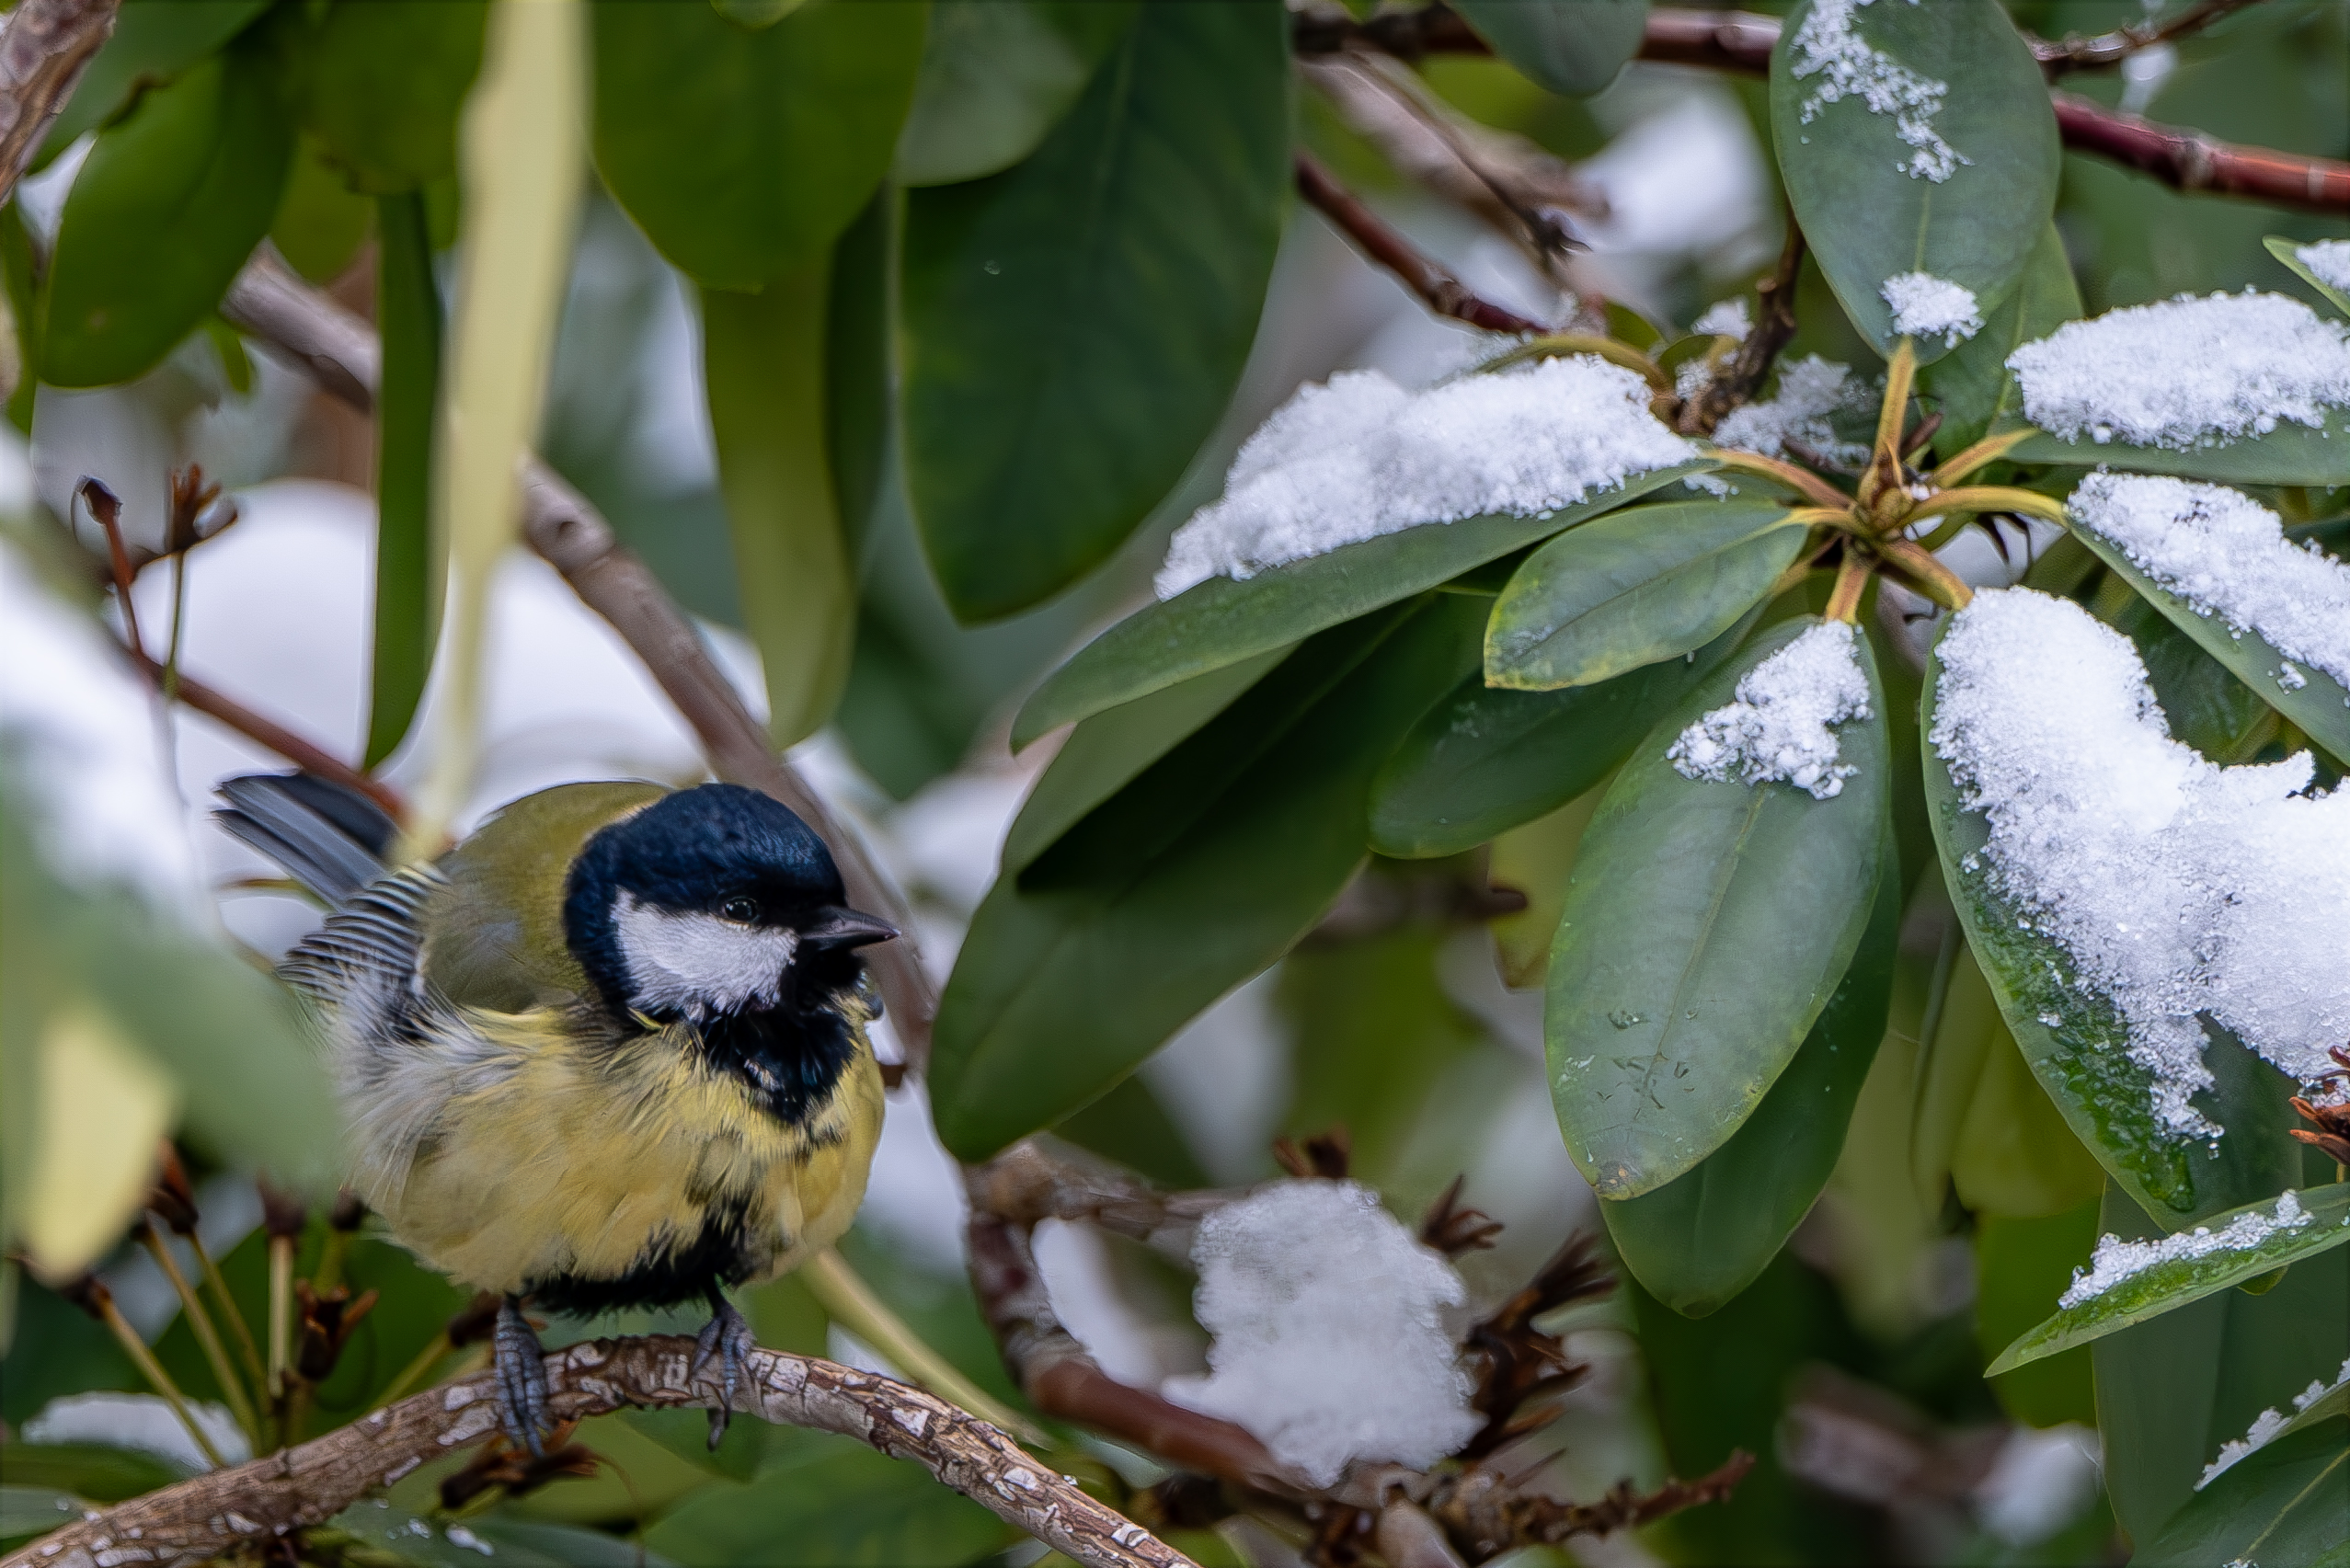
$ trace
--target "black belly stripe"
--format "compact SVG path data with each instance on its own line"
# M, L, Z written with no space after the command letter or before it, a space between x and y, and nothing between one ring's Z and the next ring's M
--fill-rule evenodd
M713 1285L734 1286L768 1267L785 1242L779 1233L760 1239L770 1244L757 1245L750 1232L745 1204L739 1199L709 1208L693 1239L680 1245L673 1237L641 1253L625 1272L609 1277L566 1274L529 1282L525 1293L547 1310L581 1318L628 1308L663 1308L702 1299Z

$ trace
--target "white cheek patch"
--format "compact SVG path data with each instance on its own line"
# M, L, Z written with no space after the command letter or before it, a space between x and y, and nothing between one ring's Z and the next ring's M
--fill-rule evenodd
M632 986L631 1003L645 1010L674 1009L697 1021L709 1013L731 1011L753 1001L771 1006L779 1001L785 974L793 960L798 937L789 930L739 925L704 912L672 912L641 903L624 890L613 905L613 921Z

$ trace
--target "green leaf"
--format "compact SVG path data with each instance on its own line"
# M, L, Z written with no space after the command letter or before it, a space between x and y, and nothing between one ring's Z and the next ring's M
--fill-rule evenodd
M2287 688L2278 678L2289 661L2254 628L2235 632L2222 615L2203 613L2143 573L2119 546L2076 519L2070 532L2146 601L2244 685L2299 727L2337 760L2350 761L2350 691L2320 668L2294 663L2299 684Z
M1134 21L1138 7L1129 0L934 0L918 86L896 151L895 177L910 188L953 183L1000 173L1030 155L1078 98L1105 55Z
M2152 1074L2128 1059L2126 1027L2109 1000L2068 982L2075 966L2059 946L2028 929L2017 911L1991 887L1984 848L1989 833L1981 814L1966 810L1932 738L1940 670L1938 653L1930 658L1920 729L1925 792L1945 879L1974 953L2016 1044L2072 1132L2139 1206L2174 1230L2273 1194L2293 1182L2297 1165L2280 1110L2289 1091L2281 1074L2211 1024L2204 1059L2218 1082L2193 1102L2229 1133L2209 1145L2172 1137L2155 1119Z
M2225 1442L2241 1438L2264 1408L2286 1410L2313 1378L2331 1379L2350 1349L2350 1249L2340 1249L2293 1266L2275 1288L2259 1296L2227 1289L2092 1344L2107 1492L2122 1525L2138 1543L2151 1542L2194 1494L2194 1486ZM2115 1187L2109 1187L2100 1229L2141 1238L2160 1230ZM2294 1559L2261 1557L2269 1563Z
M327 163L323 146L315 136L300 135L283 194L269 231L269 239L288 264L307 281L323 286L338 278L350 266L370 231L375 204L349 189L341 175Z
M1225 410L1256 327L1290 189L1290 78L1285 10L1269 0L1146 7L1104 60L1077 105L1023 164L988 179L911 192L904 252L905 406L908 486L928 557L950 607L965 622L1003 617L1054 594L1106 557L1167 494Z
M1421 720L1383 767L1373 791L1370 845L1378 853L1409 859L1461 853L1559 807L1593 788L1612 773L1665 713L1676 707L1735 650L1753 624L1751 615L1684 658L1669 658L1591 685L1536 692L1488 687L1483 670L1473 672Z
M809 0L775 25L751 30L729 21L707 6L663 0L598 0L595 17L595 156L608 189L665 257L707 288L751 290L819 264L880 184L912 94L927 13L920 0Z
M2047 431L2036 431L2012 450L2009 456L2015 463L2111 467L2142 473L2181 475L2227 484L2350 486L2350 409L2336 406L2326 409L2324 425L2319 429L2283 419L2268 435L2241 437L2223 444L2183 450L2134 446L2119 441L2066 441Z
M12 1542L44 1534L77 1520L89 1505L73 1494L49 1487L0 1484L0 1541Z
M356 190L373 194L410 191L455 173L458 117L482 62L487 0L342 0L327 8L317 27L295 44L304 81L301 117L304 128L320 137Z
M432 463L441 370L442 310L433 269L423 197L405 191L379 197L377 313L384 354L377 415L378 530L368 734L364 765L373 768L392 754L407 732L425 688L438 638L445 575L443 554L431 525Z
M1871 689L1871 714L1837 730L1843 761L1859 770L1827 801L1784 784L1747 785L1682 778L1665 752L1683 727L1730 700L1740 678L1818 622L1806 615L1775 626L1708 680L1650 733L1611 787L1582 841L1553 955L1544 1027L1556 1109L1571 1157L1603 1197L1621 1200L1650 1192L1687 1172L1737 1133L1797 1051L1850 963L1867 921L1883 856L1890 771L1882 687L1864 638L1853 641Z
M1553 92L1572 96L1590 95L1607 86L1641 46L1647 15L1646 0L1456 0L1452 7L1496 52L1530 80Z
M1688 1317L1710 1314L1754 1282L1813 1206L1837 1162L1854 1105L1886 1030L1901 907L1896 860L1888 846L1880 852L1880 869L1867 925L1846 972L1799 1049L1739 1129L1691 1171L1641 1196L1599 1204L1617 1253L1650 1294Z
M0 1474L11 1489L53 1489L103 1504L138 1496L189 1479L171 1463L147 1453L91 1444L34 1444L14 1441L0 1449ZM58 1392L85 1391L77 1388Z
M900 202L896 191L885 184L833 246L824 352L827 392L825 406L828 449L843 534L854 559L870 559L869 542L883 524L883 509L897 509L899 499L892 464L895 409L892 365L894 326L894 265Z
M2350 1242L2350 1184L2305 1191L2297 1200L2311 1218L2296 1228L2277 1230L2252 1246L2161 1262L2118 1282L2096 1297L2059 1310L2014 1341L1990 1364L1986 1375L1996 1375L2093 1340ZM2200 1228L2217 1234L2242 1215L2274 1219L2278 1200L2271 1199L2207 1218Z
M748 1484L720 1483L694 1493L646 1532L646 1546L686 1568L736 1568L748 1562L775 1568L949 1568L984 1558L1012 1533L994 1516L908 1461L891 1459L851 1439L810 1433Z
M2350 292L2320 278L2311 268L2295 253L2304 245L2284 236L2271 235L2264 239L2264 246L2277 260L2315 289L2345 315L2350 315Z
M846 681L855 626L855 586L833 484L827 438L825 355L831 266L821 261L752 295L709 288L702 292L705 382L746 627L761 650L770 707L770 734L777 747L790 746L822 726Z
M1920 270L1970 289L1986 321L2011 292L2051 219L2061 150L2043 73L1999 0L1956 0L1846 7L1854 40L1886 58L1877 70L1902 70L1943 83L1948 89L1925 117L1925 131L1961 159L1942 181L1911 171L1930 152L1905 141L1897 128L1914 109L1873 114L1860 86L1849 84L1837 102L1825 101L1830 72L1794 74L1805 57L1804 29L1820 9L1808 0L1788 15L1771 65L1771 121L1777 159L1796 219L1847 315L1879 351L1889 354L1897 338L1881 287L1890 278ZM1914 343L1920 364L1932 362L1955 346L1936 333Z
M107 123L143 92L172 81L190 66L216 52L269 7L269 0L128 0L119 11L111 35L89 64L43 140L34 166L43 166L80 136Z
M2018 347L2045 337L2082 314L2081 296L2057 225L2052 222L2044 227L2013 292L1999 306L1985 313L1985 326L1977 334L1920 372L1920 387L1936 402L1944 420L1935 439L1935 450L1946 456L1955 454L1996 429L2005 429L2022 422L2020 392L2004 361Z
M1071 830L1015 876L1001 877L976 915L945 992L934 1047L932 1098L942 1139L962 1158L978 1159L1103 1093L1194 1014L1277 958L1311 927L1363 859L1370 779L1401 734L1473 664L1483 600L1441 594L1324 632Z
M2093 1195L2066 1213L2034 1219L1977 1216L1973 1241L1977 1286L1973 1339L1984 1364L2040 1320L2067 1286L2073 1269L2087 1265L2098 1233L2099 1195ZM2092 1426L2096 1422L2092 1352L2084 1346L1998 1376L1989 1382L2002 1409L2020 1423L2043 1429L2069 1420Z
M1211 578L1164 601L1147 605L1084 647L1049 678L1015 717L1012 740L1021 747L1051 729L1184 680L1290 643L1429 589L1711 465L1698 463L1632 476L1619 487L1543 518L1493 515L1405 529L1258 573L1248 578Z
M1034 787L1009 831L1001 855L1004 873L1016 875L1080 820L1175 746L1221 712L1289 655L1291 644L1167 687L1083 720L1071 733Z
M1492 612L1485 642L1485 672L1488 685L1534 691L1586 686L1693 651L1738 624L1801 552L1808 531L1774 502L1694 502L1622 509L1562 534L1535 550L1507 584Z
M133 112L101 133L66 198L48 286L40 371L51 384L79 388L132 380L154 366L210 314L276 215L294 138L268 62L256 48L240 46L200 63L173 83L143 95Z
M2306 1564L2313 1568L2338 1568L2350 1562L2350 1416L2338 1411L2323 1420L2277 1437L2231 1466L2188 1501L2150 1544L2132 1558L2133 1568L2204 1568L2209 1564L2237 1562Z

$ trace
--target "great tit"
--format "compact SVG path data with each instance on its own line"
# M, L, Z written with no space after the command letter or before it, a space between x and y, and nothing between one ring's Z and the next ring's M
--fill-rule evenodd
M493 1346L509 1433L536 1453L547 1412L540 1348L522 1302L577 1314L706 1299L713 1315L699 1340L696 1371L716 1357L730 1395L752 1335L723 1289L785 1273L843 1234L861 1201L883 1116L882 1084L865 1026L878 1012L856 949L897 934L887 922L847 908L840 874L824 844L794 812L760 793L719 783L675 791L635 782L564 784L514 801L435 863L387 866L395 824L361 794L311 774L274 774L228 780L218 820L327 903L325 925L288 953L280 972L315 1006L355 1143L351 1185L418 1257L459 1281L503 1297ZM727 1418L712 1413L713 1447Z

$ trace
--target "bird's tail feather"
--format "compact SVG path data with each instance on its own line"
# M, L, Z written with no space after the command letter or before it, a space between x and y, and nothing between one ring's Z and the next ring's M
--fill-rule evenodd
M387 871L386 858L397 836L397 825L372 800L356 789L308 773L245 775L224 782L217 792L228 804L212 814L223 829L276 864L330 907L339 907Z

